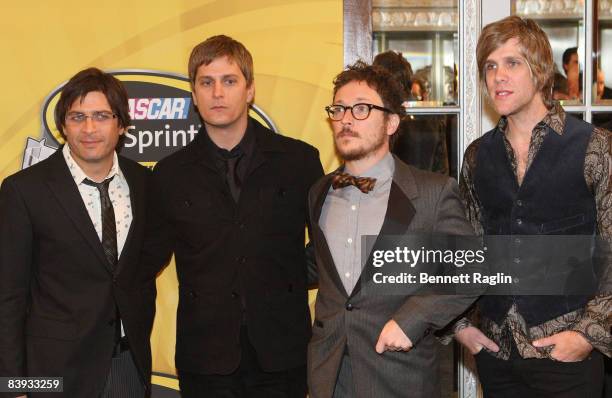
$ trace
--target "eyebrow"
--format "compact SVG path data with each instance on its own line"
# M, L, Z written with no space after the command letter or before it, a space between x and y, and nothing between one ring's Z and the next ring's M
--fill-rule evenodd
M355 104L360 103L362 103L364 101L372 101L372 99L363 97L359 97L355 99ZM341 103L344 101L333 101L336 103Z
M230 77L238 78L239 75L237 74L227 74L219 76L207 75L203 75L198 77L197 80L208 79L214 79L218 77L222 79Z
M71 114L76 114L95 113L113 113L113 111L111 110L104 109L102 110L93 110L89 111L75 110L70 110L66 113Z
M503 62L504 61L513 60L519 60L526 61L526 60L523 56L519 55L515 56L508 56L502 57ZM498 63L490 58L486 60L485 63Z

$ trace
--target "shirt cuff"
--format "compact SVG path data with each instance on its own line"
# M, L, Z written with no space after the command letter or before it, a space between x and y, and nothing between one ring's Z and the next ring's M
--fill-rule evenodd
M608 357L612 357L612 336L609 329L607 329L597 321L585 315L581 320L570 327L569 330L574 331L579 333L596 349Z
M437 334L436 333L436 337L441 344L446 345L450 344L453 340L456 333L468 327L473 326L473 324L468 317L462 317L454 323L448 327L444 329L443 333Z

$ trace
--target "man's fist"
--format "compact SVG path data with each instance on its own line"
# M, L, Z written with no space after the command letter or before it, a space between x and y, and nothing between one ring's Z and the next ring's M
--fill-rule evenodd
M377 353L381 354L386 351L409 351L412 347L412 343L396 322L392 319L387 322L380 334L375 348Z

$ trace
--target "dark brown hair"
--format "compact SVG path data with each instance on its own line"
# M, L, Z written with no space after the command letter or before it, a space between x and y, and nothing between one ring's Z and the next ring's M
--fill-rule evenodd
M333 94L334 98L340 88L353 81L364 82L371 88L376 91L381 98L384 106L392 112L401 116L404 113L402 103L401 87L386 69L377 65L369 65L362 61L357 61L339 74L335 78L333 82L334 86Z
M413 76L413 71L409 62L404 58L402 54L390 50L376 55L373 62L373 65L378 65L386 69L398 83L402 86L403 92L403 99L407 100L410 96Z
M124 86L117 78L96 68L89 68L79 72L68 81L61 90L61 94L54 113L56 127L63 136L66 116L74 101L81 100L90 92L100 92L104 94L110 106L112 111L117 117L118 123L120 127L125 128L130 125L130 121L128 100L128 96Z

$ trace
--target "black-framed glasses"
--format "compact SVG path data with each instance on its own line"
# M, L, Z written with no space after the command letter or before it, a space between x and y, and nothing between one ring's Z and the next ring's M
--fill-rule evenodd
M372 109L376 109L388 113L392 113L391 110L384 107L372 104L364 103L359 103L352 106L338 105L332 105L325 107L325 109L331 119L335 121L339 121L343 119L346 111L350 109L352 115L354 119L359 120L363 120L368 118Z
M113 113L105 111L96 111L89 114L79 112L75 112L69 113L66 117L66 122L73 124L80 124L85 122L89 117L93 121L100 123L110 122L109 121L117 117L117 115Z

